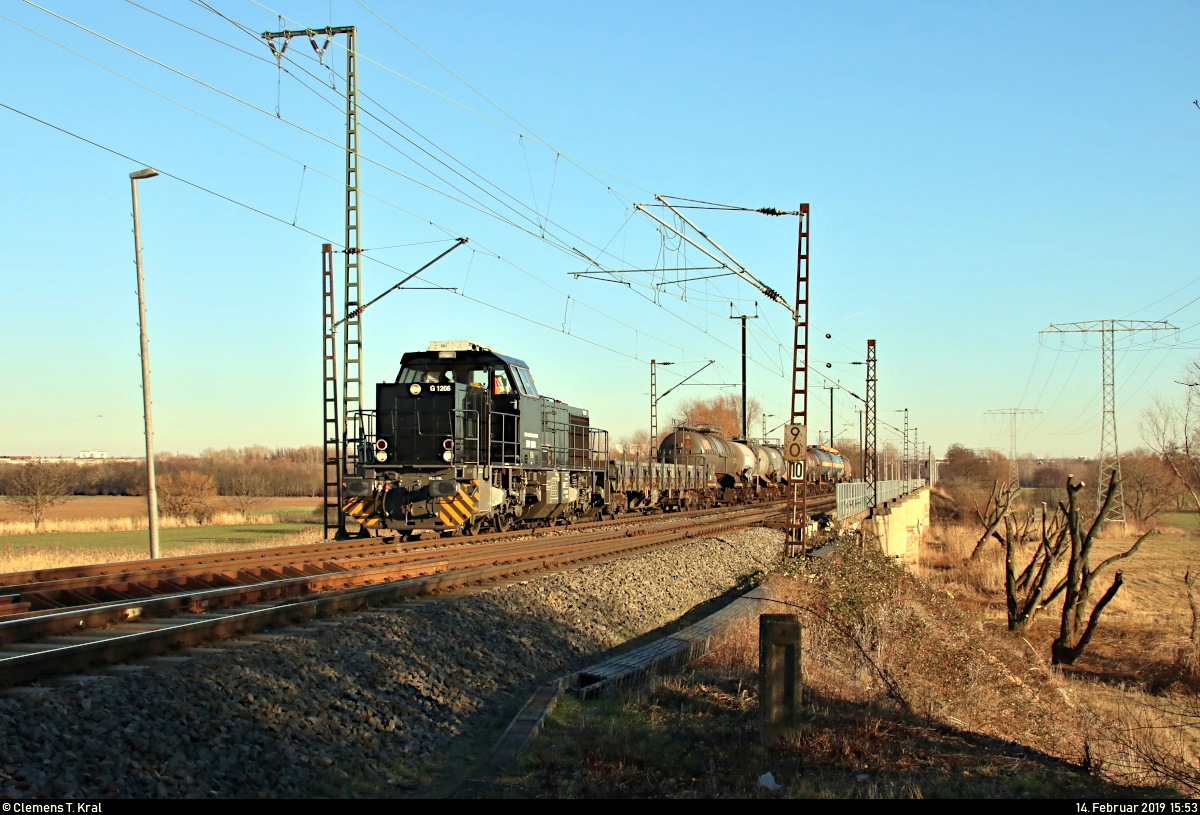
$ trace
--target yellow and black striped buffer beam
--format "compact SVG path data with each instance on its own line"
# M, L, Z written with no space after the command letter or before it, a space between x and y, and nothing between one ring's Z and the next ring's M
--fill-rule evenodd
M463 484L459 484L456 495L436 499L437 514L442 523L451 526L459 526L474 516L477 506L476 497L467 493ZM472 492L478 494L478 480L474 480Z
M344 513L364 527L371 528L379 527L383 525L382 513L384 493L376 493L370 496L360 497L352 497L345 502L342 508Z

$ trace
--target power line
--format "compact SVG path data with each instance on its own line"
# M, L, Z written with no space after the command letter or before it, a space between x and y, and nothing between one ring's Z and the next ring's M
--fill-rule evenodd
M329 238L252 206L210 189L182 177L160 169L159 174L171 178L196 189L278 222L290 228L296 229L321 240L339 246L343 246ZM16 108L0 102L0 106L12 112L116 156L143 166L150 166L151 162L144 162L41 119Z
M164 63L127 46L101 34L90 29L77 23L40 6L35 3L30 2L30 0L25 0L26 3L35 7L57 18L91 34L97 37L117 46L159 66L190 80L200 85L220 94L249 107L257 111L266 115L271 116L270 112L258 107L235 95L222 90L216 86L210 84L179 70L172 67ZM286 158L291 161L307 168L308 165L269 146L257 140L252 138L241 132L227 126L217 120L191 108L179 102L144 85L118 72L114 71L106 66L81 54L58 43L43 35L24 26L20 26L31 32L43 37L51 42L53 42L66 50L70 51L80 57L86 59L90 62L104 68L117 75L139 86L146 90L148 90L165 99L174 103L195 114L200 116L213 123L226 129L235 134L245 138L255 144L263 147L274 152L282 157ZM440 194L445 195L455 201L459 203L463 203L465 205L470 206L464 202L460 201L452 196L450 196L443 192L430 187L427 185L400 172L369 157L363 156L364 160L370 161L380 167L396 174L404 178L420 185ZM341 149L341 145L337 144L326 138L314 132L300 126L290 120L282 119L282 117L274 117L280 119L291 126L295 127L305 133L340 149ZM238 204L239 206L243 206L256 212L264 215L280 222L299 229L315 236L317 233L312 232L301 227L297 227L292 223L288 223L285 219L274 216L257 209L233 200L234 199L227 199L234 203ZM266 61L261 58L242 50L228 44L220 40L198 31L188 26L182 26L185 28L201 35L208 39L212 40L219 43L227 45L232 48L259 61ZM501 258L498 254L492 253L490 251L486 252L496 257L503 260L519 270L529 275L540 282L554 290L556 290L555 287L551 286L527 271L505 259ZM694 328L696 328L714 339L716 339L715 337L705 330L698 327L668 309L664 309L669 313ZM589 305L585 301L584 305L592 311L604 317L620 324L625 325L620 321L615 319L601 311ZM522 228L512 223L506 219L489 210L488 212L484 212L484 214L490 214L497 218L503 222L513 226L517 226L518 230ZM673 344L647 334L648 337L671 347L680 348L680 347ZM297 77L289 71L288 75L295 79L311 91L315 93L316 91L303 82ZM398 209L414 217L422 220L426 220L425 218L402 208L396 207ZM371 196L371 197L384 202L391 206L396 206L393 204L383 199L378 196ZM155 13L157 17L158 16L171 22L178 23L177 21L171 20L164 15L160 15ZM321 173L314 169L314 171L322 175L331 180L337 180L327 174ZM634 329L630 326L625 326L639 333L646 333L641 331L638 329ZM231 19L230 22L244 29L245 28ZM718 340L717 341L721 344L727 347L731 348L733 347ZM403 121L389 112L387 112L403 124ZM778 372L767 369L769 373L777 374ZM765 368L767 366L764 366L756 360L756 364L760 366ZM521 229L525 232L532 235L533 233L528 230ZM200 189L204 189L208 192L213 192L204 188L195 185ZM437 226L433 221L426 221L432 225ZM289 60L293 65L297 65L294 60ZM207 3L202 4L203 5L211 10ZM144 7L138 6L135 2L133 5L144 9ZM323 238L321 239L329 242L333 242ZM123 155L115 152L116 151L111 151L118 155ZM561 251L564 248L556 246L556 248L560 248ZM333 103L328 100L324 100L331 104ZM839 382L837 387L842 387ZM590 242L584 242L591 246ZM656 304L661 308L662 308L661 304ZM301 68L301 70L304 70L301 66L296 66ZM409 156L406 156L411 160L413 159ZM414 162L421 166L419 162ZM469 208L476 209L474 206ZM546 238L541 237L542 241ZM403 151L397 151L402 153L403 156ZM422 167L427 170L428 172L428 168ZM540 236L534 235L535 238ZM230 18L225 17L226 20ZM633 216L631 212L630 217ZM305 69L306 74L308 72ZM406 123L405 126L409 126ZM220 195L216 193L212 194ZM555 245L552 242L551 245ZM220 15L223 17L225 15ZM443 227L438 227L443 229ZM829 377L824 377L827 379ZM445 181L442 179L438 179L441 180ZM463 165L464 167L467 165ZM469 167L466 169L470 169ZM63 131L66 132L70 131ZM479 177L483 178L482 176Z
M43 8L30 0L25 0L23 1L38 8L64 21L100 38L105 40L134 54L169 70L195 82L203 86L222 94L251 108L257 111L266 115L271 116L269 112L257 106L250 103L243 99L202 81L183 72L173 68L170 66L160 62L136 50L122 44L105 36L83 26L75 22L53 12ZM429 186L398 171L394 170L394 168L389 167L367 156L362 156L363 160L369 161L377 166L394 173L404 178L420 185L434 192L444 195L452 200L454 200L459 203L462 203L467 206L478 211L483 212L483 214L490 214L503 222L520 229L530 235L534 237L539 237L538 235L528 230L526 230L490 210L485 211L482 209L475 207L470 207L470 205L458 200L451 196L439 190L437 190ZM285 119L281 120L288 124L289 124L306 133L328 143L341 149L341 145L336 143L331 140L297 125L289 120ZM255 140L237 131L227 127L228 126L221 125L227 129L240 135L247 139L270 149L280 155L290 159L298 164L302 164L299 161L286 155ZM618 323L624 325L621 321L615 319L601 311L590 306L587 306L589 309ZM178 104L182 107L200 115L205 118L217 124L222 124L202 114L201 114L196 111L194 111L181 103L175 103ZM544 281L542 281L529 273L523 269L514 265L514 268L517 268L535 278L533 279L537 279L545 285L550 286ZM656 340L672 347L677 347L672 344L660 339L656 338ZM133 80L129 80L148 90L152 90L145 86ZM306 83L301 82L302 86L303 85L311 91L314 90L305 84ZM563 246L555 246L561 250L566 251ZM24 26L21 27L25 28L31 31L36 34L37 32ZM234 21L230 20L230 22L236 25L241 25ZM94 63L100 65L94 61L86 57L83 57ZM300 80L289 72L289 76L293 76L298 81ZM123 75L119 74L123 78L130 79ZM324 100L332 105L333 103L328 100ZM77 54L77 52L71 51L82 57L83 56L84 55ZM160 94L160 96L164 96L164 98L170 98ZM380 140L387 144L386 140ZM545 240L544 237L540 237L540 239ZM276 116L275 119L282 119ZM107 67L101 65L101 67L105 67L108 71ZM326 177L333 178L330 176L326 175ZM296 63L291 60L288 60L293 62L294 65ZM421 217L419 216L415 216L415 213L413 217ZM367 129L370 133L369 128L363 128ZM500 257L499 255L495 255L496 257ZM225 17L226 20L230 18ZM378 196L371 196L376 198ZM403 155L402 151L397 151L402 153ZM550 245L556 245L551 243ZM203 4L206 6L208 4ZM225 15L220 15L223 17ZM555 288L551 286L552 289ZM410 156L410 160L412 160ZM419 164L419 162L415 162ZM590 243L587 245L591 245ZM340 113L340 107L339 110Z

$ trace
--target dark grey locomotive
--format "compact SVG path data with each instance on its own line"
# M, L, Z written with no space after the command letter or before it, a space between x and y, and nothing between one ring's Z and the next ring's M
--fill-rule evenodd
M470 341L432 342L425 351L405 353L396 381L377 385L375 411L360 411L357 426L346 445L354 476L346 479L344 511L364 527L414 531L422 529L476 531L485 521L500 531L514 521L550 520L599 513L604 505L608 444L607 432L592 428L587 411L538 394L527 363Z

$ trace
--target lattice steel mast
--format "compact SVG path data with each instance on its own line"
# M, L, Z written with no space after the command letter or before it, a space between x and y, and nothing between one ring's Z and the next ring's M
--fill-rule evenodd
M357 128L357 63L355 26L324 27L324 28L267 32L262 34L279 61L292 37L303 37L309 39L318 55L323 55L325 49L317 47L315 38L318 34L326 36L326 49L330 38L345 34L347 59L346 74L346 176L345 199L345 279L344 292L345 330L343 339L342 433L348 433L350 414L362 408L362 327L358 310L361 304L359 172ZM348 445L344 467L348 470L353 467L357 451ZM274 42L279 39L285 40L283 48L277 49Z
M877 502L878 463L877 456L877 407L876 340L867 339L866 374L865 421L863 457L863 479L867 486L867 506L874 507Z
M1118 320L1099 320L1060 324L1052 324L1038 334L1101 333L1102 371L1102 401L1101 446L1097 485L1098 507L1103 505L1105 488L1115 472L1118 480L1117 492L1104 521L1119 521L1127 531L1121 471L1115 414L1115 376L1114 339L1117 332L1131 333L1144 331L1179 330L1165 321Z
M324 431L323 454L323 514L324 538L345 537L344 518L342 511L341 490L342 476L340 463L339 426L340 415L338 395L338 374L336 356L335 289L333 266L333 248L331 244L323 244L322 250L323 308L323 413Z
M649 450L654 451L656 443L658 422L657 367L656 360L652 359L650 365L650 411Z
M796 295L794 309L794 346L791 394L790 424L807 426L809 298L808 294L809 272L809 250L810 206L806 203L799 206ZM787 554L793 557L798 549L801 554L806 554L806 529L808 524L807 501L808 485L806 455L800 455L800 461L789 461L788 466L789 482L788 503Z

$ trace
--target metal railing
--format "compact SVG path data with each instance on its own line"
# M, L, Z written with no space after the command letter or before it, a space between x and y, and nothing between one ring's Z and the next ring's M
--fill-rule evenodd
M836 489L837 513L838 518L848 518L866 511L870 508L868 496L868 485L864 480L845 483L838 483ZM925 487L928 483L923 479L877 481L877 504L882 504L901 496Z

